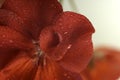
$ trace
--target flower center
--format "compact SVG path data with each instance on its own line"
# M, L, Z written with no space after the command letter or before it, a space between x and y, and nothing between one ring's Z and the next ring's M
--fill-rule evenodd
M33 41L33 43L35 47L36 52L35 53L36 57L35 55L36 59L36 61L35 61L38 66L42 61L43 64L43 59L44 55L42 50L40 49L39 42L37 41Z
M35 47L36 51L36 55L40 56L44 53L40 50L39 42L37 41L33 41L33 43Z

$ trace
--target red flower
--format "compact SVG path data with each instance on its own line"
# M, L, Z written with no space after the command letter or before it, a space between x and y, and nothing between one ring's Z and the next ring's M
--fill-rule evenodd
M95 52L95 56L92 62L92 65L89 65L82 73L85 79L82 80L117 80L120 76L120 51L117 50L112 48L106 47L100 47L102 48L98 48Z
M81 78L79 74L85 67L88 63L91 58L93 50L92 42L91 40L91 36L94 31L94 29L92 25L86 17L82 15L76 13L70 12L63 12L61 5L59 4L57 0L6 0L1 9L0 10L0 80L54 80L81 80Z

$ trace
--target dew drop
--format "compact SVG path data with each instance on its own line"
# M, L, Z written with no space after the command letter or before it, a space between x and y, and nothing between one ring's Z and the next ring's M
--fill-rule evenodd
M64 76L67 76L67 73L64 73Z
M62 21L62 19L59 19L59 21Z
M78 21L77 20L73 20L74 23Z
M70 76L67 76L68 79L70 79Z
M60 26L62 26L62 23L59 23Z
M45 58L44 59L43 65L45 65L43 66L47 65L47 62Z
M65 74L63 75L69 79L70 77L67 73L63 73Z
M70 43L69 46L68 45L67 49L70 49L72 45Z
M51 4L51 7L54 7L54 4Z
M1 44L5 44L4 40L2 43L1 41Z
M64 34L68 34L68 32L64 32Z
M5 36L7 35L2 35L3 38L7 37Z
M74 15L69 15L72 17Z
M13 40L9 40L10 43L13 43Z
M0 47L3 47L2 43L1 45L0 43Z

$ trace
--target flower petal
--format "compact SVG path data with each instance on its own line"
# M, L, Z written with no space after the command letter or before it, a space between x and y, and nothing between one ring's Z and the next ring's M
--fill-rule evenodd
M16 51L7 52L7 51L3 53L2 54L0 50L0 70L4 68L14 57L19 53Z
M5 80L9 80L7 79L12 80L19 80L17 79L22 80L33 80L37 69L37 67L35 63L34 59L33 59L29 57L27 57L29 56L25 54L27 53L22 52L24 53L20 53L16 58L15 57L13 61L6 66L7 67L1 70L0 78L0 80L2 76L3 78L4 76Z
M3 80L7 80L4 74L0 73L0 79Z
M32 49L33 49L34 45L33 47L32 41L22 35L18 32L16 32L16 31L5 26L0 26L0 51L4 51L12 49L15 50L15 49L19 50L23 50L28 51Z
M29 31L32 35L34 37L38 37L40 32L43 27L49 24L51 24L52 21L55 16L56 16L60 13L62 12L62 8L60 4L59 4L57 0L6 0L2 7L4 9L10 10L14 12L22 18L23 18L26 24L27 24L26 28L27 27ZM38 30L37 32L35 31Z
M93 50L92 42L91 37L91 36L94 31L94 29L92 25L87 18L82 15L81 15L74 13L70 12L66 12L61 14L55 23L55 25L54 26L50 26L51 29L47 29L43 30L40 36L40 46L42 50L46 52L46 54L53 58L54 60L58 61L58 62L61 66L67 70L75 72L80 72L88 63L92 56ZM58 43L57 44L53 45L54 43ZM49 39L52 38L54 39Z
M31 38L30 33L28 33L28 31L26 27L25 28L26 24L27 23L24 23L23 19L18 16L18 15L13 12L9 11L11 10L0 9L0 25L5 26L9 26L9 28L15 29L17 31L21 33L25 36L29 38Z
M37 71L36 76L34 80L82 80L79 74L69 72L59 66L57 65L59 64L57 64L53 61L49 59L47 59L46 58L45 63L43 66L39 66Z
M28 53L29 54L30 54L29 51L34 51L34 47L33 49L34 46L33 46L31 41L27 38L26 38L18 32L15 31L5 26L0 26L0 65L1 69L7 62L11 60L11 58L15 57L19 50L20 51L24 51Z

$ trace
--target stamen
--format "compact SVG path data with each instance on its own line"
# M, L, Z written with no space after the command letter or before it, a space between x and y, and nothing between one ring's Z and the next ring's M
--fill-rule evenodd
M40 59L43 54L43 52L40 48L39 43L38 41L33 41L34 46L35 46L36 51L35 55L36 53L36 60L35 60L37 67L39 64L41 59Z
M33 43L35 47L36 51L36 55L39 56L41 56L43 52L42 51L41 49L40 51L39 41L33 41Z

